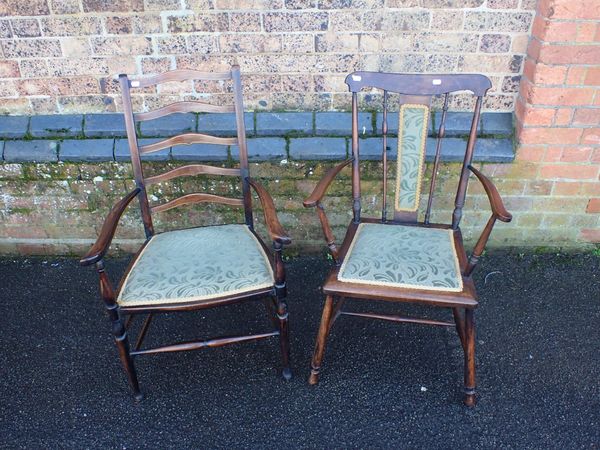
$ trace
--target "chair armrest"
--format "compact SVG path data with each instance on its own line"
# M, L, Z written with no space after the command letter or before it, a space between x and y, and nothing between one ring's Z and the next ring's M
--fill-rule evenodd
M262 185L252 178L248 177L247 180L257 193L263 209L266 225L270 236L273 241L283 245L287 245L291 243L291 240L283 228L278 219L273 201L270 195Z
M140 192L140 188L136 188L114 205L104 222L99 235L95 243L85 256L80 260L80 264L83 266L94 264L101 260L108 250L114 235L120 219L124 211L128 205Z
M328 170L319 182L313 191L310 196L303 201L303 205L306 207L313 207L317 205L321 200L324 196L329 186L334 179L341 170L353 161L353 158L351 158Z
M501 197L497 189L490 179L483 175L480 171L469 165L468 167L481 182L489 199L492 211L496 218L504 222L510 222L512 219L512 215L506 210Z

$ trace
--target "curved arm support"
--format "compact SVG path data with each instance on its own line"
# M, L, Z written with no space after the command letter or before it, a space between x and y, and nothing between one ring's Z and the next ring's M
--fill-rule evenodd
M470 276L478 262L484 250L496 221L511 222L512 216L506 209L495 185L479 171L470 165L467 167L472 171L482 184L486 192L491 205L492 213L474 248L472 253L468 261L464 274L466 276Z
M283 245L287 245L291 243L291 239L284 230L278 219L273 201L270 195L262 185L248 176L247 181L251 185L258 195L264 214L264 216L268 232L273 242Z
M501 197L497 189L490 179L483 175L480 171L469 165L468 167L479 180L482 184L485 190L489 200L493 214L497 219L506 222L510 222L512 219L512 215L506 210Z
M328 170L319 182L311 194L302 204L306 207L315 207L320 221L326 243L330 253L335 263L338 264L338 251L330 225L321 201L323 197L324 197L329 186L340 171L355 159L351 158Z
M316 206L321 201L325 194L329 186L340 171L354 160L354 158L350 158L342 163L328 170L319 182L313 191L310 196L303 201L303 205L306 207L312 207Z
M140 192L140 188L136 188L115 204L107 216L101 229L100 234L95 243L85 256L80 261L81 266L87 266L99 262L107 252L109 248L120 219L124 211L129 204Z

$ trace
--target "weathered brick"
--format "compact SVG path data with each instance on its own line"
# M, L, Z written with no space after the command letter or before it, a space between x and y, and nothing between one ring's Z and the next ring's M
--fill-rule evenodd
M501 34L482 34L479 50L486 53L504 53L509 51L510 49L511 40L510 36Z
M241 13L230 13L229 15L230 25L231 29L237 32L257 32L261 31L261 14L258 12L245 12Z
M346 158L346 141L342 138L295 138L290 140L289 151L290 157L294 159L307 160L316 160L327 159L340 160Z
M26 40L6 40L2 42L2 47L5 57L10 58L24 58L47 57L58 57L62 56L60 41L56 39L30 39Z
M31 118L29 131L32 136L37 137L74 137L82 134L82 129L83 115L38 115Z
M68 36L87 35L102 34L102 29L100 19L96 17L67 17L65 18L49 18L41 20L41 27L45 36Z
M0 16L29 16L46 15L50 13L47 0L32 0L27 2L9 1L1 5L0 6Z
M300 13L284 12L273 12L271 13L263 13L263 21L265 31L270 32L310 31L323 31L327 30L328 21L328 17L327 13L322 13L304 12Z
M17 61L7 60L0 60L0 78L17 78L21 75Z
M287 158L286 147L286 142L284 138L269 137L267 138L255 138L247 140L248 156L250 161L264 161L277 159L279 160ZM231 155L234 160L239 160L239 148L236 146L231 146Z
M5 138L20 138L24 136L27 132L29 124L29 117L25 116L0 116L0 137Z
M575 165L564 164L558 165L549 164L547 165L542 165L540 169L540 177L547 179L572 179L576 180L585 179L597 179L598 175L598 167L593 166Z
M526 128L521 131L518 137L520 142L524 144L573 144L578 143L582 135L582 129L562 128L536 128Z
M151 40L149 37L127 36L129 37L100 37L92 38L91 41L92 48L95 54L100 55L112 56L115 55L148 55L152 53Z
M584 64L596 64L600 59L600 47L596 45L543 45L540 49L538 60L546 64L567 64L571 63Z
M575 112L573 119L573 125L592 125L600 123L600 109L596 108L577 108Z
M57 151L58 145L57 141L47 140L32 140L28 141L18 140L8 141L5 143L4 154L4 160L8 162L48 162L57 161L58 159Z
M104 17L103 19L105 28L108 34L133 34L133 25L132 18L128 16L113 16L111 17Z
M144 6L143 4L143 0L82 0L84 12L119 12L142 11Z
M224 32L229 30L229 24L228 15L223 13L215 13L211 14L195 14L171 16L167 16L166 20L167 26L167 31L171 33L192 32Z
M41 36L41 31L39 23L37 19L12 19L11 22L11 26L15 36L20 37L37 37Z
M45 77L49 74L47 65L45 60L21 60L17 69L17 72L12 71L13 77L8 75L12 72L8 72L9 68L14 68L13 62L16 66L16 62L8 60L4 62L0 61L0 76L4 78L10 78L19 76L18 72L20 71L21 76L24 78L30 78ZM3 68L8 71L3 73Z
M113 161L113 153L114 139L81 139L79 140L66 140L61 143L59 149L59 160L64 161Z
M54 14L75 14L81 12L80 8L80 4L78 0L50 0L50 5L51 9Z

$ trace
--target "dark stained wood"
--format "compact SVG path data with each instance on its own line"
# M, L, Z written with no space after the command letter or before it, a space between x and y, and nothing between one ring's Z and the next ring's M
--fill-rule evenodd
M354 93L366 88L374 87L383 90L409 95L419 95L426 96L439 95L457 91L467 90L478 96L484 96L491 87L491 81L483 75L473 74L404 74L376 72L363 72L359 71L348 75L345 80L350 89Z
M171 104L152 111L134 114L134 119L137 121L146 121L155 119L176 113L186 113L190 112L199 113L233 113L235 110L233 105L225 105L221 106L208 104L196 101L183 101Z
M100 232L98 239L85 256L80 260L80 264L84 266L95 264L104 257L110 246L120 219L126 208L129 204L140 192L140 188L136 188L128 194L116 204L113 207L106 218Z
M424 219L424 224L429 224L431 211L439 167L442 140L445 136L445 124L448 107L448 93L446 93L444 97L444 101L441 120L436 141L436 149L432 171L429 194L427 207Z
M237 336L217 338L204 341L193 341L175 344L153 348L133 351L131 353L132 356L150 354L166 353L195 350L205 348L213 348L242 342L253 341L275 336L279 334L278 330L273 332L251 335Z
M142 88L158 84L170 82L179 82L198 79L210 81L230 80L232 77L231 72L204 72L193 70L179 69L137 80L131 80L129 88Z
M383 104L382 143L382 156L383 170L382 207L382 222L385 222L387 219L387 186L388 182L387 177L388 171L387 156L388 144L387 146L388 123L388 92L384 89Z
M172 137L158 142L139 147L140 154L146 154L162 150L177 145L187 145L199 143L222 145L237 145L237 138L218 137L199 133L187 133L181 135Z
M285 245L290 244L291 240L283 228L278 219L273 201L271 197L263 186L259 182L248 177L247 182L253 187L257 194L261 203L268 232L269 232L272 241Z
M242 200L235 198L230 198L211 194L199 193L192 193L177 198L160 205L155 206L151 208L151 212L162 212L181 206L191 204L207 202L210 203L217 203L226 204L231 206L242 207L244 206Z
M123 107L136 189L114 206L106 219L96 243L81 261L82 265L96 264L100 279L100 291L109 315L118 352L136 400L142 399L132 357L147 354L173 352L219 346L255 340L279 335L283 378L289 380L292 376L289 360L288 312L285 298L287 294L285 269L282 254L283 245L292 242L277 218L273 201L266 191L259 183L253 182L263 208L273 248L268 248L253 228L248 157L246 145L241 78L239 67L233 66L231 72L207 73L191 70L177 70L139 80L129 80L125 74L119 77L122 91ZM246 224L257 239L268 257L274 272L274 282L272 286L210 299L178 303L156 303L138 306L120 306L116 300L125 280L145 248L154 236L154 231L151 214L187 204L205 202L216 202L244 208ZM155 314L173 312L193 311L264 299L275 298L276 309L271 316L269 324L276 330L264 333L171 344L151 349L140 349ZM134 115L129 88L141 88L160 83L192 79L229 80L233 85L235 106L213 106L195 102L179 102L151 112ZM148 120L174 113L199 112L236 112L237 138L224 138L196 133L182 134L148 146L139 147L136 132L135 120ZM239 145L240 151L239 168L226 168L195 164L180 167L148 178L144 177L140 155L176 145L200 142ZM103 258L109 247L120 218L128 204L136 195L139 199L147 239L132 259L115 292L104 269ZM197 175L226 176L239 176L244 198L228 198L206 193L191 193L150 209L145 186L170 181L176 177ZM133 316L147 314L132 352L126 330ZM127 316L126 324L121 320L121 316ZM233 243L223 242L223 247Z
M327 245L336 262L322 286L326 298L312 360L309 384L318 383L327 338L336 318L343 315L403 323L415 323L438 326L454 327L458 333L465 355L464 379L465 391L464 403L469 406L475 405L475 332L473 314L478 305L477 296L471 274L487 242L496 219L508 221L513 217L506 210L494 185L471 165L483 97L492 84L484 75L446 75L392 74L369 72L356 72L347 76L346 81L352 93L352 159L329 170L318 184L313 192L304 202L305 207L316 207ZM382 159L383 163L384 197L387 192L387 110L389 106L388 92L399 94L399 103L430 105L432 95L444 95L444 100L427 206L423 223L419 222L417 212L395 211L392 221L387 218L385 198L380 218L361 217L357 92L365 88L383 89L384 107L382 132L383 136ZM360 223L380 223L390 227L399 225L452 230L456 252L463 283L462 292L438 291L344 282L338 279L340 266L346 256ZM450 93L464 90L473 92L477 99L459 182L451 224L431 224L430 220L437 173L439 166L442 142L445 135L445 125ZM459 226L466 193L469 171L473 171L483 184L491 203L492 215L473 251L469 259L463 245L462 234ZM348 226L342 245L337 247L321 202L334 178L351 160L352 164L352 201L353 219ZM341 310L342 300L380 300L396 303L407 302L442 308L452 312L454 322L422 318L403 317L399 315L350 312ZM334 305L335 298L340 300Z
M197 164L191 165L182 166L167 172L151 177L144 179L147 186L158 183L164 182L177 177L185 176L208 175L241 176L241 173L239 169L225 168Z

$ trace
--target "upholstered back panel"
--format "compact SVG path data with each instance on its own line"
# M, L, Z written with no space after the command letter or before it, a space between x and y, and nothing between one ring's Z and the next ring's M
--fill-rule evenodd
M429 107L421 104L401 104L399 118L396 180L395 189L395 198L394 207L396 211L416 212L419 206L425 155L429 115Z

